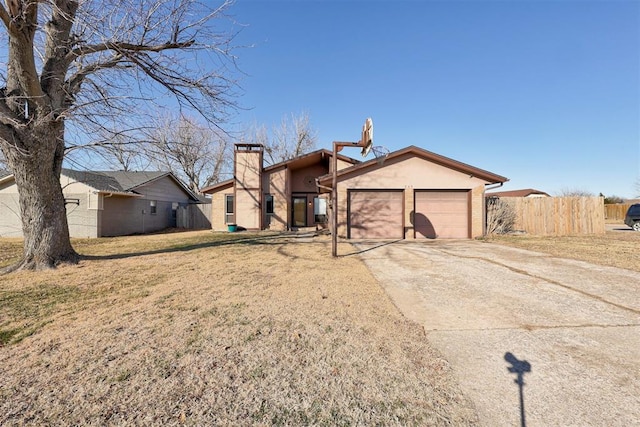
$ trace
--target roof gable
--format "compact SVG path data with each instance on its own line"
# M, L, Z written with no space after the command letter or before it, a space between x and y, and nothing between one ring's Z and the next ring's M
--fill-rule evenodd
M385 158L384 163L380 164L378 159L372 159L345 169L339 170L337 174L338 179L345 178L356 173L362 173L370 169L384 167L385 163L408 155L420 158L458 172L481 179L490 183L503 183L509 180L507 178L493 173L455 160L429 151L415 146L410 146L391 153ZM329 174L320 178L322 184L330 184L332 176Z
M61 174L74 180L85 184L101 192L112 192L138 194L137 190L141 187L163 178L167 177L173 181L178 187L188 195L191 200L198 201L197 196L192 192L179 180L170 172L158 171L79 171L68 169L63 169Z

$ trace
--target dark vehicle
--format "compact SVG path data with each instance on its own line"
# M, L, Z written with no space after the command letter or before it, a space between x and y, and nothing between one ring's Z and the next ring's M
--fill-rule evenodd
M629 208L626 214L624 223L636 231L640 231L640 204L632 204Z

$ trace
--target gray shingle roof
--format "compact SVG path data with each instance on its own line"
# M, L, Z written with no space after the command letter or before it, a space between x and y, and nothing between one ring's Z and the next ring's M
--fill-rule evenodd
M143 171L139 172L127 171L79 171L68 169L63 169L62 174L92 187L98 190L105 191L128 192L133 192L136 188L149 182L169 174L168 172L156 171L147 172Z
M103 172L83 171L79 171L67 169L62 169L62 175L69 177L76 181L83 183L100 191L128 192L128 189L124 187L113 177L108 174Z
M163 171L81 171L62 168L62 175L87 185L99 191L136 194L136 189L146 184L163 177L168 176L174 180L189 196L192 200L197 201L198 197L194 194L171 173ZM0 169L0 179L12 175L12 173Z

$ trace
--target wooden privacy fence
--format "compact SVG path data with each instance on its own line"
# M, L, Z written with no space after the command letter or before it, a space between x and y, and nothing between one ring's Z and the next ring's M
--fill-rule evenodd
M211 229L211 204L190 204L185 206L181 206L177 209L176 216L176 224L178 228L195 229Z
M631 204L604 204L605 214L605 219L609 221L616 221L623 222L627 211Z
M534 198L512 197L503 197L499 199L509 203L514 208L515 214L514 230L523 231L532 235L552 235L556 236L582 234L605 234L604 199L601 197L542 197Z

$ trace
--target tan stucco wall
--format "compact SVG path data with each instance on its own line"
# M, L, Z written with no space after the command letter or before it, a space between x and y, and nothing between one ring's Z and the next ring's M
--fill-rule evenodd
M236 188L235 199L235 210L236 224L248 230L260 229L260 220L261 212L260 201L261 195L258 190L243 190Z
M346 238L347 234L347 204L348 200L347 187L339 184L338 187L338 231L337 235L342 238Z
M397 189L411 188L418 189L471 189L486 183L485 181L417 157L406 155L367 169L365 174L360 171L341 179L340 184L348 185L349 188L365 188L378 189L382 188Z
M485 200L484 193L485 187L482 185L475 188L471 191L471 237L474 238L484 236L485 212L484 204Z
M218 231L224 231L228 229L225 220L225 194L233 194L233 188L229 188L212 194L211 213L211 225L213 230Z
M252 151L235 150L235 160L234 172L235 182L235 210L236 224L240 227L251 230L260 229L262 220L262 184L261 180L262 172L262 151L258 150Z
M264 218L263 226L265 229L282 231L287 229L288 213L288 202L290 198L290 194L286 185L288 172L286 168L282 168L265 174L263 178L263 196L269 194L274 196L274 215L268 215L263 212Z
M250 151L246 152L242 151L235 151L235 167L234 172L237 188L242 188L242 187L251 189L260 187L260 180L262 165L262 153L259 151Z
M415 195L413 189L404 189L404 239L415 239L415 236L413 222L411 216L415 209L415 203L414 205Z
M338 158L337 161L337 169L338 171L349 167L353 166L353 164L349 162L347 162Z

